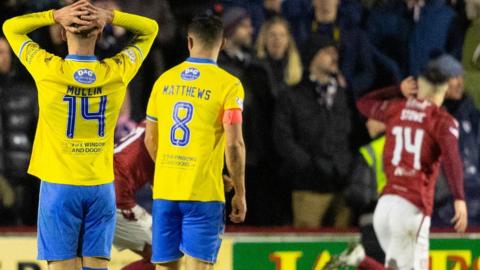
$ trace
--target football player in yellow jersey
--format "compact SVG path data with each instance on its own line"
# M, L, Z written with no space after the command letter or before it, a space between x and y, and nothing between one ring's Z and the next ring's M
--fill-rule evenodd
M117 11L111 11L95 7L86 0L82 0L61 9L24 15L7 20L3 26L4 33L15 53L33 77L37 85L40 111L29 172L41 179L38 225L38 259L47 260L50 270L64 269L107 270L115 224L115 202L113 180L113 145L114 129L129 81L133 78L150 49L158 31L158 23L147 18ZM137 35L130 45L114 57L98 61L94 54L96 40L107 23L123 27ZM64 59L47 52L26 35L37 28L56 24L63 26L63 33L68 44L69 55Z
M232 200L232 212L229 219L237 223L245 221L246 207L244 178L245 170L245 149L242 133L242 113L244 93L240 80L215 65L223 40L223 27L219 17L202 15L195 17L188 27L188 43L190 56L186 61L162 74L155 84L147 108L147 122L145 142L150 155L155 161L155 168L153 192L153 217L152 262L156 264L156 270L175 270L179 267L178 260L186 254L186 270L213 269L221 243L221 236L224 230L225 201L222 177L225 156L227 167L234 186L235 194Z

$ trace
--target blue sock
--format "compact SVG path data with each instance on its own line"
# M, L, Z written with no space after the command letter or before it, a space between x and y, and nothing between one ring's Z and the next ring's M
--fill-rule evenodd
M94 268L86 267L82 267L82 270L109 270L106 268Z

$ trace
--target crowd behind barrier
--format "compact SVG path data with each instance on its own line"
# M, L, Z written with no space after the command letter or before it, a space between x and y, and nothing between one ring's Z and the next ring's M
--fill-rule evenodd
M186 25L194 14L206 12L220 16L224 24L224 33L227 40L218 60L218 65L239 78L245 89L244 114L244 134L247 150L246 178L248 206L246 226L294 226L298 228L345 227L356 226L368 231L372 227L369 219L379 193L386 180L382 173L383 128L379 124L362 117L355 107L355 101L364 94L379 88L396 85L409 76L417 76L428 62L438 64L449 78L449 94L444 106L459 122L461 129L459 143L463 161L470 226L480 226L480 113L478 109L480 102L480 2L475 0L186 0L162 0L130 1L126 0L94 0L105 8L119 9L151 17L159 23L160 31L150 54L129 87L129 93L117 125L116 140L127 134L145 117L146 105L153 84L162 72L187 58ZM26 173L38 114L35 85L11 51L5 39L0 34L0 217L0 225L35 225L39 182ZM9 0L0 2L0 23L12 16L59 7L72 0ZM113 56L132 38L123 28L107 26L98 44L96 54L101 58ZM449 226L453 211L447 184L440 179L438 186L432 227L441 228ZM58 25L33 32L31 38L52 53L62 56L68 54ZM146 204L150 204L147 186L139 197Z

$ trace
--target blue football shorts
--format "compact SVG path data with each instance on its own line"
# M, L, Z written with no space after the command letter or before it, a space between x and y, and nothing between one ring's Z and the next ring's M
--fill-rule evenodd
M152 251L152 264L165 263L175 261L181 258L184 254L202 261L215 264L222 240L220 236L224 233L225 223L225 204L222 202L204 202L172 201L155 199L153 204Z
M38 259L50 261L66 260L78 257L96 257L109 259L113 240L116 218L115 191L113 183L93 186L80 186L57 184L41 181L38 215Z

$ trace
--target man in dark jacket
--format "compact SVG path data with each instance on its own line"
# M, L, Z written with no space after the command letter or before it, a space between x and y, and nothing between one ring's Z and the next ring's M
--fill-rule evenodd
M37 120L36 97L36 92L33 83L18 67L16 58L12 58L12 53L6 39L0 37L0 156L0 182L3 182L0 188L11 193L12 191L18 196L22 196L21 200L12 201L9 207L12 213L11 214L3 213L5 217L11 219L3 223L9 224L18 223L16 224L35 225L36 216L38 187L38 181L31 181L32 176L27 175L27 170L33 139L34 128ZM11 186L10 190L7 190L7 186ZM16 217L11 217L13 213Z
M475 106L471 97L465 92L463 75L464 71L459 61L449 55L443 55L429 62L429 65L436 65L443 73L449 77L449 87L444 105L448 112L455 117L459 124L459 147L464 169L464 181L469 218L468 221L471 226L480 226L480 124L480 112ZM453 215L454 211L449 199L450 193L441 190L447 190L447 186L440 183L437 187L439 196L436 196L436 207L432 221L433 226L441 227L450 225L450 217L447 215Z
M319 36L328 38L338 44L339 54L339 68L345 77L349 88L353 92L356 97L373 87L376 74L376 70L374 62L374 52L372 47L365 32L358 26L360 21L360 7L355 5L353 1L327 0L312 0L312 15L302 16L311 19L305 21L304 25L307 35L299 44L304 48L309 48L311 39Z
M255 58L251 52L251 48L253 37L253 28L249 13L241 7L234 7L226 10L222 17L224 25L224 32L227 39L224 49L220 54L218 60L218 65L240 79L245 90L243 117L244 119L243 130L246 147L248 154L246 160L246 185L250 187L247 196L247 204L256 206L250 210L245 223L251 225L281 225L283 219L284 207L276 202L281 201L280 192L271 193L270 188L274 185L280 190L280 185L275 176L276 157L272 140L272 125L274 98L271 93L270 74L265 64Z
M338 63L338 54L336 45L330 39L318 36L314 38L310 44L310 48L306 53L305 59L311 59L308 73L297 87L280 97L277 106L274 123L274 140L277 151L283 159L283 163L280 167L284 175L290 179L293 190L292 199L294 226L299 227L320 227L326 212L335 198L335 194L343 189L345 179L350 170L350 165L352 158L349 137L351 130L350 110L348 106L345 89L341 87L337 81ZM348 214L336 216L334 225L343 226L348 222Z

